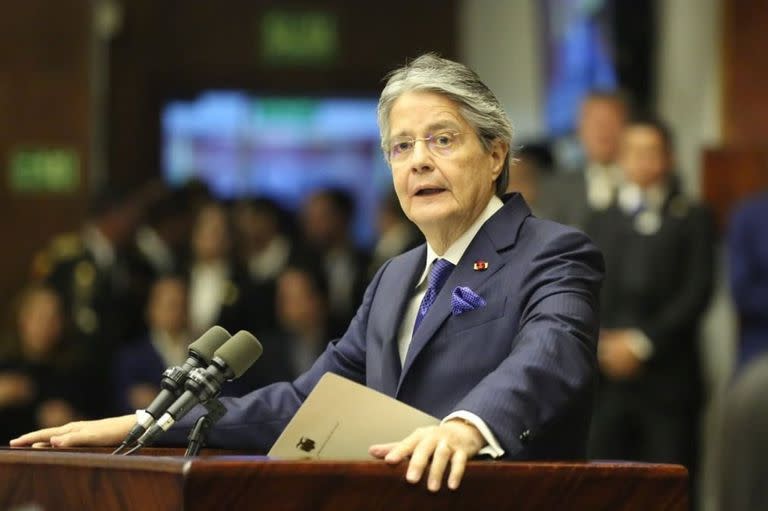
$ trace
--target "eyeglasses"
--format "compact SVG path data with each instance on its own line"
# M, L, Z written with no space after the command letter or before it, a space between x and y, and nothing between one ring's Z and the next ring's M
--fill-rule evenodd
M424 141L429 150L433 155L441 157L449 157L458 146L458 137L463 133L451 131L442 131L423 138L418 138L407 136L402 136L394 137L390 142L389 155L390 161L402 161L408 158L413 152L416 142L420 141Z

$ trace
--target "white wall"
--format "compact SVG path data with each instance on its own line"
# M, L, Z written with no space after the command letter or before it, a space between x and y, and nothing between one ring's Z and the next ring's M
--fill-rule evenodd
M670 125L676 137L679 168L687 191L695 196L699 196L700 184L701 149L705 146L716 144L721 140L720 117L721 78L720 74L721 18L720 0L661 0L659 4L659 36L657 105L659 113Z
M542 80L544 60L541 55L540 46L538 14L535 0L462 0L459 11L459 56L461 61L474 69L497 96L509 115L515 129L517 141L526 141L543 133L542 98Z

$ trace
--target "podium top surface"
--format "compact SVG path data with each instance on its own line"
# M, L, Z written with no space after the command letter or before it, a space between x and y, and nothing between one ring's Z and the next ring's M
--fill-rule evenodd
M681 466L623 462L520 462L474 461L469 463L461 486L456 492L444 488L436 494L429 493L423 485L410 485L405 480L406 463L392 466L380 461L341 462L323 461L284 461L226 451L210 451L204 457L184 458L180 449L148 449L144 456L111 456L105 448L99 452L22 449L0 449L0 509L36 503L44 509L72 508L89 509L135 509L139 501L142 509L221 509L242 506L270 509L402 509L454 509L483 508L494 509L685 510L688 505L686 469Z

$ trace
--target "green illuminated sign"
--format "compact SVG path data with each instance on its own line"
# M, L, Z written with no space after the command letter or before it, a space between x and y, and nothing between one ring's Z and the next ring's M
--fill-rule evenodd
M261 49L264 60L272 63L295 64L325 64L335 59L338 55L339 45L336 17L330 13L318 12L270 11L263 16L261 26Z
M17 150L11 154L9 164L9 185L11 190L19 193L44 192L64 193L76 191L80 182L80 166L78 153L74 149L60 148L25 148Z

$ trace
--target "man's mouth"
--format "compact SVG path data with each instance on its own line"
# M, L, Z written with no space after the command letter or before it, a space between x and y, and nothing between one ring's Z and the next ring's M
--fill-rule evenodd
M418 196L430 196L438 194L443 192L446 190L443 188L425 188L417 191L415 195Z

